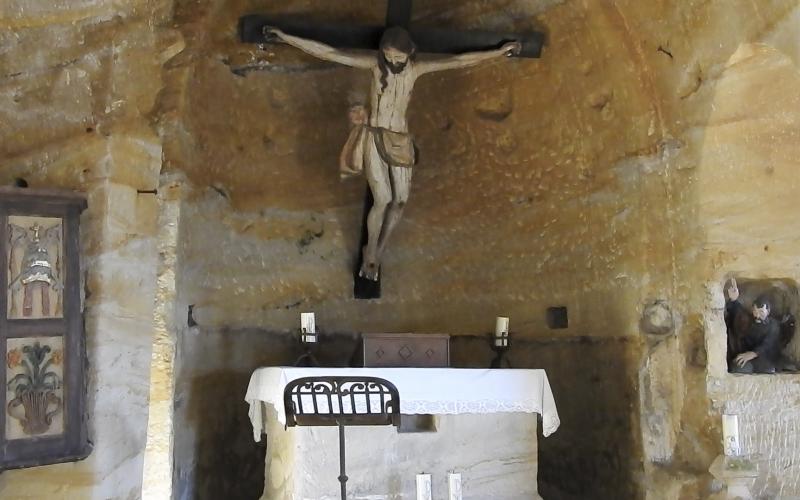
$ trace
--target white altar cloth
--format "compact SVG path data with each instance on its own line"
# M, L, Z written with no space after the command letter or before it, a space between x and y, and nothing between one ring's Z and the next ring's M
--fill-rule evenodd
M401 414L475 414L498 413L539 413L542 417L542 431L545 438L556 431L560 422L547 376L544 370L522 369L401 368L315 368L268 367L258 369L252 374L244 400L250 405L249 413L256 442L261 440L264 429L262 404L274 405L280 423L285 425L286 417L283 401L284 388L291 381L303 377L326 376L363 376L383 378L391 382L397 387L400 397Z

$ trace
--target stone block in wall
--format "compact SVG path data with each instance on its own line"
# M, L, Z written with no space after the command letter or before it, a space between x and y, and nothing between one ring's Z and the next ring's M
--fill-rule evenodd
M94 209L92 215L96 221L102 221L102 225L97 227L98 235L99 251L105 251L124 241L135 226L136 216L137 190L129 186L108 182L104 182L94 187L88 194L90 206Z
M158 233L158 227L159 209L157 195L153 193L138 193L137 204L136 227L136 233L140 235L155 238Z
M152 287L155 280L155 269L151 267L156 254L154 239L135 239L125 246L99 256L91 260L93 269L87 274L86 287L88 291L87 306L98 307L111 314L122 316L150 318L153 307L153 298Z
M141 486L141 477L146 436L146 427L141 423L147 421L149 388L149 374L148 369L151 346L151 317L127 317L100 305L89 309L86 316L87 346L91 376L89 381L90 435L96 444L92 459L97 470L96 487L110 497L119 498L138 491Z
M705 348L707 355L707 366L708 374L713 377L723 377L727 372L727 330L724 320L724 312L725 302L722 284L718 282L708 282L705 288L705 302L710 305L703 313L703 325L705 333Z
M676 445L682 406L682 378L676 337L670 337L654 345L649 352L639 373L643 444L646 459L650 462L658 464L665 464L672 461Z
M157 222L157 201L154 193L141 193L136 189L127 185L111 182L105 182L97 186L89 192L89 201L93 203L94 211L92 215L97 220L102 220L102 225L97 229L103 231L100 235L104 250L114 248L132 238L139 236L154 236Z
M153 299L153 290L155 282L156 241L153 233L157 225L157 204L155 194L140 194L131 187L108 183L91 192L90 203L94 198L99 204L92 216L102 219L93 229L91 255L87 260L88 267L86 287L89 293L87 303L91 306L99 306L110 310L119 315L152 319Z
M132 126L126 126L125 131L116 129L109 139L109 148L110 160L108 172L108 177L112 182L132 187L140 191L154 191L158 186L162 163L162 153L161 140L143 119L139 124Z

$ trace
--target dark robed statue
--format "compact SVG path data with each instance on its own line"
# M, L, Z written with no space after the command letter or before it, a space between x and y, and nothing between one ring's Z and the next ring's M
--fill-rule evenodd
M733 373L753 373L770 374L785 370L792 371L796 368L782 353L794 333L794 319L789 313L780 321L771 316L771 305L765 295L755 299L750 310L739 300L740 294L735 278L727 289L728 300L726 304L725 317L728 333L729 371Z

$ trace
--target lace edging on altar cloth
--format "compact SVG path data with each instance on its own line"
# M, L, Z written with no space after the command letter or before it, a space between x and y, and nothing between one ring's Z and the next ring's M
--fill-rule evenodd
M513 402L497 400L461 401L407 401L401 399L401 414L479 414L502 413L539 413L542 417L543 423L542 430L545 438L556 431L560 424L560 420L557 416L545 415L542 410L541 405L534 400L513 401Z
M401 414L428 414L439 415L513 413L539 413L542 417L542 431L545 438L557 430L560 424L559 417L550 413L546 414L542 411L541 405L533 399L518 401L486 400L470 401L410 400L401 400ZM250 415L254 428L254 436L256 441L260 441L263 428L259 403L269 404L262 401L250 401ZM357 412L366 413L366 404L356 404ZM279 421L285 424L285 414L279 412Z

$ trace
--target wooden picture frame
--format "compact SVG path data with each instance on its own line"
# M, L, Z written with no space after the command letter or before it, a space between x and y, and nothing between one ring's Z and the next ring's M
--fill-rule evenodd
M0 283L5 284L0 299L0 349L4 357L0 373L0 450L0 470L35 466L84 459L91 451L86 422L86 356L81 294L80 237L80 214L88 206L82 194L66 191L0 187Z

